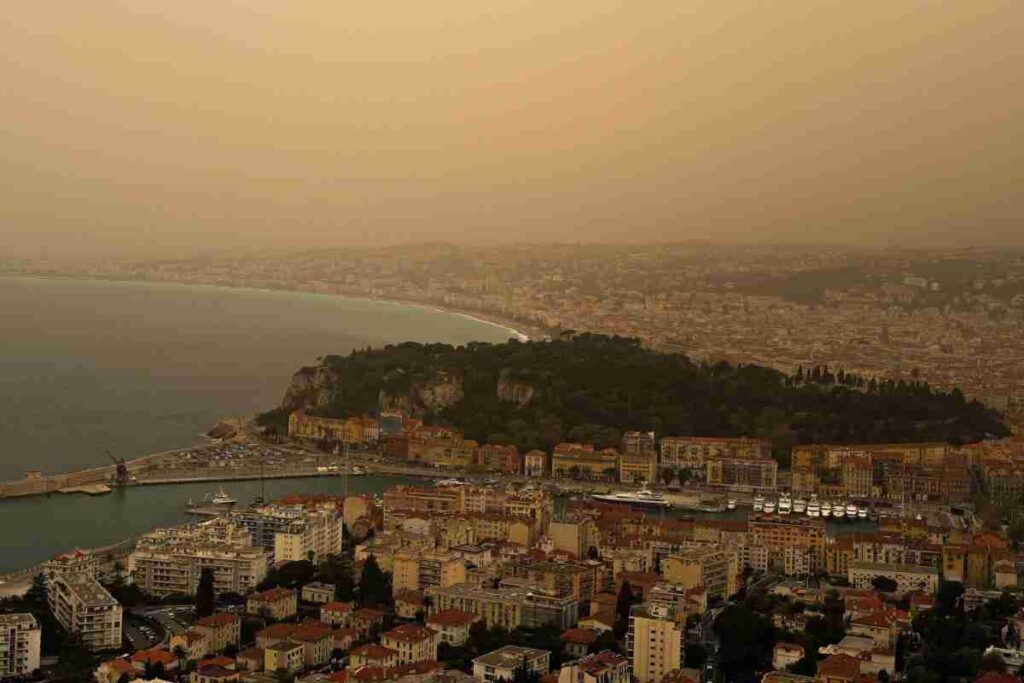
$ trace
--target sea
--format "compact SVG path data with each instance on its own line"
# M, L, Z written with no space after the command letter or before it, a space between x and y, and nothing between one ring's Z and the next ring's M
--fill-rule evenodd
M515 333L510 329L461 315L408 304L307 293L155 283L33 278L0 278L0 480L17 479L30 469L53 473L109 463L108 455L130 458L202 442L202 434L221 417L247 415L276 406L297 368L315 363L320 356L404 341L463 343L471 341L504 342ZM16 570L67 549L108 545L162 524L185 522L183 504L189 497L201 499L211 485L139 487L96 498L73 494L0 501L0 573ZM301 479L268 483L268 493L340 491L340 479ZM400 480L369 476L350 479L350 491L376 492ZM251 482L226 485L225 489L249 501L256 493Z

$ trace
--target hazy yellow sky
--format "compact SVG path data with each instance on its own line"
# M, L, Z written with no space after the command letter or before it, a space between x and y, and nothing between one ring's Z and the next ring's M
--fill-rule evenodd
M331 241L758 238L931 243L1024 243L1024 0L665 0L354 2L314 0L42 0L9 4L0 23L0 242L9 247L93 248L99 245L155 246L232 240Z

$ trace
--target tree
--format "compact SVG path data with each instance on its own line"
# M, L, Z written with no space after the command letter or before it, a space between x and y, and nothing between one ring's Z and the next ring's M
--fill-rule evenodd
M693 643L686 643L684 650L684 666L688 668L693 668L698 669L702 667L706 661L709 653L705 647L699 644Z
M632 607L634 603L634 598L629 581L625 579L621 584L616 603L616 617L614 627L616 635L621 638L625 633L628 628L630 613Z
M86 648L77 634L69 634L65 639L59 651L57 666L55 670L56 680L78 683L92 678L92 674L95 664L95 660L91 652Z
M873 578L871 583L876 590L885 593L892 593L896 591L898 587L897 583L894 579L880 575Z
M215 609L216 601L214 582L214 574L212 568L207 567L202 569L196 592L195 604L196 618L202 618L212 615Z
M471 624L468 635L470 644L474 651L480 653L486 652L490 641L490 634L484 620L478 620Z
M539 673L530 667L526 657L524 656L520 664L514 669L512 683L539 683L540 677Z
M727 681L752 680L755 672L766 663L774 643L774 636L771 628L766 619L742 604L734 604L726 607L719 613L713 624L713 630L720 642L719 654L722 667Z
M179 671L184 670L185 664L187 657L187 651L180 645L178 645L173 648L172 654L176 657Z
M1007 669L1005 659L997 652L990 652L983 655L980 660L978 667L980 672L986 672L1005 673Z
M42 608L47 605L47 596L48 590L47 581L45 575L41 572L34 575L31 585L24 595L25 602L34 607Z
M389 600L389 588L387 578L378 565L375 556L371 554L364 563L359 582L359 593L358 598L361 605L373 605L386 604Z

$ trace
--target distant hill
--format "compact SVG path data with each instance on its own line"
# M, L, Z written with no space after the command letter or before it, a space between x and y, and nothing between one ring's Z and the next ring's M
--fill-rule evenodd
M338 417L396 408L426 419L429 423L452 425L479 442L514 443L521 449L549 449L560 441L592 442L601 447L616 445L623 430L654 430L660 435L745 436L770 438L778 458L786 460L790 446L797 443L858 443L940 441L961 444L1009 434L999 414L975 401L967 401L960 391L939 392L922 383L877 382L820 368L793 377L763 366L695 363L682 355L660 353L643 348L636 339L583 334L568 340L497 344L473 343L463 346L409 343L353 352L347 356L325 356L318 365L297 371L280 407L261 416L262 421L283 424L289 412L301 408L317 415Z

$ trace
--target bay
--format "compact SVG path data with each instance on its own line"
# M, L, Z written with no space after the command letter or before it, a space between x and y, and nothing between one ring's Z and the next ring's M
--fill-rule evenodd
M107 464L106 450L127 459L201 442L200 435L220 417L246 415L277 405L294 371L326 354L345 354L356 348L408 341L462 343L473 341L504 342L513 334L507 329L463 316L406 304L304 293L151 283L29 278L0 278L0 479L16 479L29 469L51 473ZM18 570L68 549L109 545L157 526L185 522L184 501L200 498L217 485L197 485L134 487L99 498L76 495L0 500L0 573ZM339 478L268 481L268 496L289 493L340 493ZM400 479L370 476L350 479L350 491L378 493ZM254 499L259 482L235 482L224 486L242 502Z
M345 354L353 349L405 341L464 343L471 341L505 342L512 334L506 329L462 316L411 305L304 293L146 283L43 279L0 278L0 479L18 479L25 470L59 472L108 463L105 451L127 458L189 445L219 417L251 414L278 404L293 371L325 354Z

